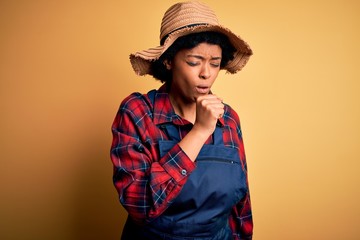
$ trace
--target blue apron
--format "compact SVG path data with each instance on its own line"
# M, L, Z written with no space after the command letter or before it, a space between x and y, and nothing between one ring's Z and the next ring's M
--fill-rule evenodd
M228 240L232 239L232 233L228 224L228 220L232 209L245 195L247 191L246 178L239 157L237 149L224 146L221 127L216 127L213 136L213 144L205 144L202 148L196 160L196 168L190 175L186 183L180 193L165 212L152 222L145 226L137 226L128 217L123 233L122 240L136 239L147 240L179 240L183 239L190 240ZM169 124L164 126L168 135L171 140L165 141L159 141L160 156L164 156L175 144L180 141L179 130L176 125Z

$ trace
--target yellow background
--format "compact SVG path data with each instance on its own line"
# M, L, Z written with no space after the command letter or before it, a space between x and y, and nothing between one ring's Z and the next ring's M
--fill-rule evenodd
M112 167L109 156L111 138L110 127L121 100L133 91L145 92L161 85L150 77L139 77L134 74L128 60L129 53L157 45L161 18L166 9L176 1L92 1L2 0L0 4L0 159L1 163L0 186L0 239L118 239L127 214L118 203L116 191L112 185ZM243 37L253 48L254 54L245 69L236 75L220 74L213 90L237 110L241 118L248 163L255 227L254 240L301 240L305 239L348 240L360 239L360 87L359 57L360 53L360 3L353 0L310 0L298 1L276 0L271 1L203 0L216 11L221 23Z

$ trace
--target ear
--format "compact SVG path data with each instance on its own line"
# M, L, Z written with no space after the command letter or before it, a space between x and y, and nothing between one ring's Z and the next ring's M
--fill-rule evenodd
M165 66L167 70L171 70L172 69L172 65L170 61L168 60L164 60L163 63Z

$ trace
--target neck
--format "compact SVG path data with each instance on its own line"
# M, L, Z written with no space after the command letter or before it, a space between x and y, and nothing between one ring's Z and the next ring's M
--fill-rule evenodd
M175 113L185 119L194 124L196 116L196 103L194 102L183 102L181 98L177 98L170 93L169 95L170 101L174 109Z

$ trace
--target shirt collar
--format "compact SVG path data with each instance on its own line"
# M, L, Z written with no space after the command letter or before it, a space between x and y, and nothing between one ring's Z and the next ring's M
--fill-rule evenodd
M176 114L172 105L167 91L167 87L164 83L158 90L155 95L154 100L154 108L153 112L154 116L153 120L154 124L158 125L171 122L176 125L184 125L191 124L190 122ZM223 117L218 120L218 124L221 126L225 125L224 124Z

